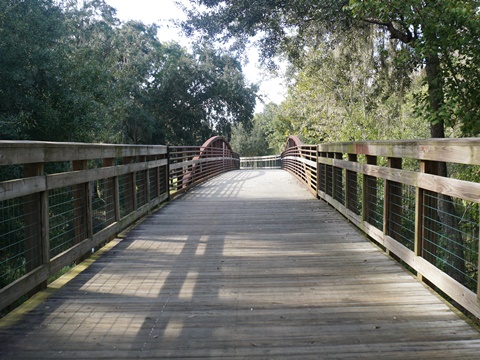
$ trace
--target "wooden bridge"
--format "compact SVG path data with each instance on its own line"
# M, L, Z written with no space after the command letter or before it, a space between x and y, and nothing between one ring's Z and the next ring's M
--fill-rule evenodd
M213 139L202 147L177 148L6 142L1 143L0 163L13 178L1 183L2 238L0 258L4 285L0 291L0 304L3 308L28 292L33 294L55 271L95 250L91 256L0 320L0 359L92 358L99 359L138 358L177 358L448 359L478 359L480 351L480 331L425 283L446 294L474 317L479 317L478 284L478 218L479 186L475 183L433 175L436 161L473 165L479 164L478 140L340 144L307 146L292 138L280 160L284 169L237 170L240 161L223 139ZM458 203L465 206L460 223L464 267L460 269L451 254L454 248L446 242L451 234L443 229L439 194L449 196L459 213ZM418 161L418 170L402 170L412 158ZM17 163L25 168L23 177L18 177ZM409 273L396 260L409 265Z

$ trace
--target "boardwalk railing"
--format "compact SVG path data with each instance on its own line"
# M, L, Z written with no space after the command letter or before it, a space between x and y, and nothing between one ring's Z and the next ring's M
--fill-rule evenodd
M480 184L454 177L460 174L474 176L480 174L480 139L435 139L415 141L366 142L311 145L304 145L296 138L290 138L282 155L283 167L297 177L315 194L329 203L380 245L390 254L405 263L423 280L444 293L469 312L480 318L480 288L478 280L479 264L479 222ZM443 163L448 166L451 177L440 176Z
M281 155L271 155L269 156L245 157L240 157L240 169L244 170L261 169L282 169Z
M224 138L214 137L199 147L144 146L10 141L0 141L0 237L0 310L23 296L44 287L48 279L63 268L88 256L94 249L113 238L121 231L170 197L183 192L202 181L223 172L239 168L239 156L233 152Z

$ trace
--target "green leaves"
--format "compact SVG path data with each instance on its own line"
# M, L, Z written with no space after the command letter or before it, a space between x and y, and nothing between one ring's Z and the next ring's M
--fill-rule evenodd
M317 44L321 39L326 37L341 24L346 24L347 20L342 8L348 4L348 0L306 0L288 1L266 0L253 1L247 0L189 0L193 7L188 14L188 20L182 25L188 34L199 33L205 38L230 44L240 54L244 51L246 44L256 35L261 51L261 57L267 64L272 57L281 52L286 52L294 60L299 60L303 53L302 49Z
M425 70L429 96L422 97L425 101L419 103L427 119L432 123L432 127L438 128L437 124L449 126L461 126L464 135L480 135L480 68L478 64L480 56L480 4L478 0L330 0L311 0L289 1L261 0L253 2L246 0L191 0L192 4L204 7L204 11L192 11L184 27L191 32L198 31L204 35L225 42L235 40L235 44L241 51L249 40L256 36L265 62L280 53L287 55L299 71L312 66L305 61L305 56L312 50L328 46L332 48L343 43L342 32L356 33L364 23L372 24L385 32L385 39L379 39L381 46L366 44L373 51L388 55L396 65L396 74L409 72L413 77ZM433 54L438 60L438 64L430 62Z
M411 0L390 0L386 1L370 0L351 0L348 8L356 18L366 20L386 28L392 36L410 45L420 67L426 67L426 82L429 88L429 95L421 105L427 110L427 116L433 127L443 124L450 127L461 123L464 135L478 135L480 131L477 120L480 115L480 75L477 63L480 56L480 31L479 4L478 0L439 0L435 1Z
M200 144L213 134L230 135L232 124L241 122L247 125L252 118L256 97L256 87L246 83L239 62L227 54L218 52L207 46L200 46L190 53L176 44L161 44L156 35L158 26L132 21L123 24L115 16L115 10L102 0L72 0L58 1L40 0L27 2L0 0L0 127L0 138L62 141L194 144Z

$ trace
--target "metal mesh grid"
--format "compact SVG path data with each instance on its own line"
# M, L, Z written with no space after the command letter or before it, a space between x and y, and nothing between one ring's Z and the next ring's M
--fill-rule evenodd
M358 173L357 180L357 211L358 215L361 215L363 211L363 177L364 179L363 175L359 174Z
M366 201L367 210L366 217L366 221L373 225L378 229L383 231L383 193L384 183L383 179L377 178L367 177L365 186L368 191L366 192L372 196L367 196Z
M41 253L39 241L36 240L39 238L39 225L38 221L31 221L38 217L38 213L35 209L38 202L38 196L29 196L22 198L16 198L0 202L0 289L6 286L41 264ZM25 218L29 218L29 226L25 227ZM27 244L29 250L26 252Z
M332 179L333 173L333 167L330 165L326 165L326 193L331 196L333 196L333 183Z
M149 197L151 200L157 198L159 194L158 193L158 168L153 168L149 170Z
M163 166L159 168L159 187L160 195L167 193L168 189L167 190L168 184L166 171L166 167L164 166Z
M361 214L361 191L359 195L358 188L358 183L361 178L358 173L352 172L348 172L347 175L350 179L347 191L350 195L348 201L348 209L352 211L357 215Z
M115 221L115 210L114 183L113 179L102 179L93 182L92 203L92 213L93 233L97 233L111 224Z
M119 181L119 190L120 212L120 216L123 217L127 215L133 211L133 193L132 174L126 174L118 177Z
M146 171L140 171L136 173L136 188L137 204L137 208L138 208L146 204L147 200L146 194L147 188L147 182Z
M51 190L49 192L49 223L50 227L49 231L50 241L50 256L53 257L61 253L87 237L86 232L86 226L84 217L85 211L85 204L82 198L82 191L74 191L74 186Z
M415 227L415 197L416 191L415 187L397 183L391 183L390 203L397 204L389 207L389 235L396 240L411 250L414 251Z
M478 274L479 204L428 192L424 192L424 213L423 256L453 278L473 291L477 290Z
M318 176L319 188L320 191L325 192L325 188L326 184L325 182L326 170L326 165L324 164L320 164L319 166L319 170L320 172Z
M343 205L345 205L345 170L343 169L336 168L335 170L334 168L335 184L336 184L334 198Z

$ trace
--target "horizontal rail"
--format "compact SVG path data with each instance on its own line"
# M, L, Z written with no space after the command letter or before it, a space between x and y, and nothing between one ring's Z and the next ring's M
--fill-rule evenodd
M281 155L271 155L269 156L245 157L240 157L240 169L281 169Z
M444 293L476 317L480 319L479 254L480 184L454 177L442 177L441 164L445 162L450 169L461 169L478 174L480 162L480 139L433 139L413 141L392 141L358 142L312 145L291 145L282 153L282 166L302 181L313 194L329 203L380 245L391 255L404 262L416 272L418 277Z
M174 147L38 142L24 141L0 141L0 228L0 310L24 296L32 294L45 286L48 279L64 267L80 261L158 205L211 177L239 167L239 158L221 138L215 139L206 146Z

